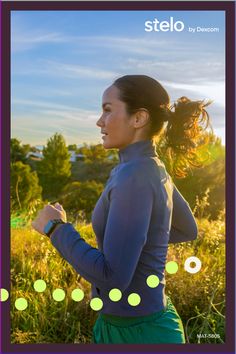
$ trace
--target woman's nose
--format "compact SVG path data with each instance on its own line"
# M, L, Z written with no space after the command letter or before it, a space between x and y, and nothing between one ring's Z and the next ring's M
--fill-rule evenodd
M103 124L102 116L101 116L96 123L97 126L101 127Z

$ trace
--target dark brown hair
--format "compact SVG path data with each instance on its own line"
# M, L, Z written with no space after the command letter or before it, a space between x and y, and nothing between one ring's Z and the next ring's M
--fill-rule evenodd
M209 116L205 109L211 102L197 101L192 101L186 97L182 97L175 102L171 107L168 93L158 81L146 75L127 75L117 79L113 84L120 90L120 100L126 103L127 113L132 114L144 107L150 113L150 121L149 138L155 142L161 140L162 154L168 155L170 173L177 177L184 177L187 175L186 171L192 166L197 167L201 167L204 161L199 162L198 153L199 148L208 142L208 134L203 132L209 127L212 130L209 119ZM165 122L168 122L165 130L164 128Z

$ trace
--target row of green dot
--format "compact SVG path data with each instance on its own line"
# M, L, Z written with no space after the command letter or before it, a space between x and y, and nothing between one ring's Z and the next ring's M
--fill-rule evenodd
M59 302L65 300L65 290L58 288L53 291L52 296L55 301ZM115 288L110 290L109 295L110 300L114 302L118 302L122 297L122 293L119 289ZM15 306L17 310L23 311L27 308L28 304L27 300L23 298L18 298L15 302ZM84 294L83 290L79 289L74 289L71 294L72 300L79 302L84 298ZM137 293L133 293L128 296L128 303L132 306L137 306L141 301L140 297ZM96 311L100 310L103 306L103 301L99 298L93 298L90 302L91 308ZM34 287L35 291L40 292L44 292L46 289L46 284L44 280L40 279L34 282ZM159 278L155 275L150 275L147 279L147 285L152 288L159 286ZM9 295L8 291L5 289L1 289L1 301L5 301L8 299Z
M90 300L90 307L95 311L99 311L103 306L103 301L99 298L97 297ZM15 308L20 311L24 311L28 306L28 301L24 298L20 298L16 299L15 304ZM135 293L133 293L128 296L128 303L132 306L138 306L141 301L141 299L139 295ZM109 296L112 301L116 302L120 300L122 296L122 294L120 290L115 288L110 291ZM53 296L54 300L59 302L64 300L65 296L65 293L63 289L55 289L53 293ZM74 289L72 293L72 299L75 301L80 301L84 298L84 294L82 290L80 289ZM8 291L5 289L1 289L1 301L5 301L8 299L9 295Z
M200 270L201 266L201 261L196 257L188 257L188 263L184 268L191 273L195 273ZM54 300L59 302L65 300L65 290L57 288L53 291L52 296ZM111 301L116 302L120 300L122 296L121 290L114 288L109 293L109 297ZM103 301L99 298L94 298L90 300L90 305L93 310L98 311L103 307ZM34 290L40 293L46 291L46 282L41 279L34 282ZM159 277L155 275L151 275L147 278L146 282L149 287L154 288L159 285ZM132 306L137 306L141 301L140 297L137 293L133 293L128 296L128 303ZM28 305L27 299L22 298L18 298L15 302L15 306L18 310L22 311L26 309ZM178 270L178 265L175 261L167 262L165 269L170 274L175 274ZM77 302L81 301L84 297L84 292L80 289L74 289L71 294L72 299ZM0 301L4 302L8 299L9 295L8 291L2 288L0 294ZM191 269L190 264L191 262L196 262L196 267Z
M65 290L58 288L53 291L52 296L54 300L59 302L65 300ZM109 295L110 300L114 302L118 302L122 297L122 293L119 289L115 288L110 290ZM44 280L40 279L34 282L34 290L40 293L46 291L46 284ZM128 297L128 303L132 306L137 306L141 301L140 296L136 293L131 293ZM18 298L15 302L15 306L17 310L23 311L27 308L28 304L27 300L23 298ZM93 298L90 302L91 308L95 311L99 311L103 306L103 301L99 298ZM84 297L84 292L80 289L74 289L71 294L72 299L77 302L81 301ZM155 275L150 275L147 279L147 285L152 288L158 287L159 283L159 278ZM5 289L1 289L1 301L5 301L8 299L9 295L8 291Z

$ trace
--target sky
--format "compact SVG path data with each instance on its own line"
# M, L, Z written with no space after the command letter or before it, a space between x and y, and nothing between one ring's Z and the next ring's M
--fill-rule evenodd
M56 132L63 134L67 144L102 143L100 128L95 125L101 114L101 101L103 92L116 78L128 74L141 74L148 75L158 80L168 92L172 103L182 96L186 96L191 99L210 99L214 101L208 108L214 132L225 143L225 11L11 11L11 137L19 139L23 144L45 145L50 137ZM145 21L155 20L175 23L180 20L184 25L183 31L175 31L172 27L167 31L161 31L159 23L156 31L145 32ZM200 28L216 28L211 32L196 31ZM195 28L195 32L190 32L189 27ZM177 24L175 28L180 29L181 24Z

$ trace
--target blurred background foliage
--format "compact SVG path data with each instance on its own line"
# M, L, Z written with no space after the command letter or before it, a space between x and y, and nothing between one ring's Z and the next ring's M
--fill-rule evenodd
M55 200L66 203L67 211L77 218L76 212L85 214L86 220L89 222L96 201L101 193L112 170L119 161L117 150L105 150L101 144L95 145L84 144L81 148L74 145L66 146L65 140L61 134L55 133L48 141L42 152L43 158L39 159L29 155L35 148L28 145L23 145L16 139L11 139L11 210L13 214L29 212L25 206L37 199L43 200L47 203ZM207 217L211 220L216 220L220 212L225 206L225 147L221 144L221 140L212 133L208 133L210 142L198 151L200 157L204 163L201 168L190 168L185 178L172 177L175 184L194 210L197 200L201 200L206 193L208 194L208 202L200 212L202 217ZM160 141L156 146L159 157L165 164L166 168L171 176L171 162L164 144ZM79 158L71 163L69 151L73 151Z

